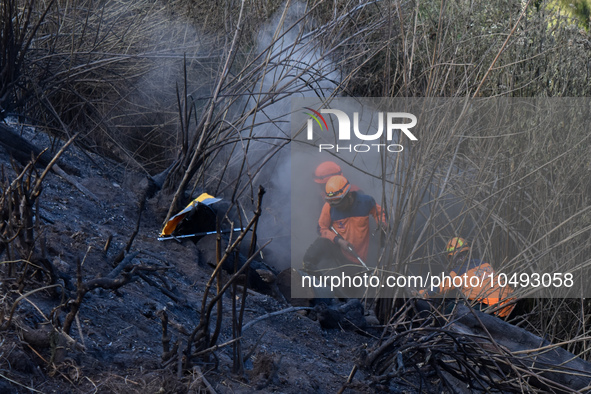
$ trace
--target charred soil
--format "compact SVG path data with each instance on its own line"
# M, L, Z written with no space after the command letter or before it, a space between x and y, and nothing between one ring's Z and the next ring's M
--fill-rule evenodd
M393 312L384 327L368 311L374 308L355 299L319 303L312 307L303 300L290 300L286 271L276 272L274 261L260 261L251 244L229 254L217 263L224 249L242 236L222 242L213 234L194 242L190 239L158 241L158 235L171 200L155 190L154 179L70 144L50 173L45 171L53 156L39 156L43 148L53 146L55 153L64 143L28 129L10 129L0 124L1 212L0 233L0 393L192 393L277 392L288 393L399 392L403 393L538 392L587 392L591 378L591 364L562 348L512 324L454 302L454 311L444 313L434 300L378 300L375 310ZM264 211L259 203L250 213L243 210L251 226ZM38 153L16 155L16 150L29 150L33 145ZM251 267L246 277L240 274L245 267Z
M324 329L304 311L284 313L259 321L245 329L241 337L241 352L244 363L243 372L233 373L233 345L221 346L232 340L232 300L229 292L222 297L221 328L217 342L220 346L188 370L181 367L181 352L191 333L199 324L204 291L214 268L204 262L193 241L158 241L157 236L169 202L156 195L143 201L150 183L147 177L101 157L83 151L72 145L60 159L60 166L77 169L68 181L52 172L45 178L35 211L35 244L29 267L24 260L9 261L5 252L2 258L2 330L0 334L0 393L58 392L87 393L260 392L336 392L344 385L360 354L381 333L377 327L364 330ZM249 290L244 311L244 324L261 316L288 308L285 300ZM115 289L100 285L102 279L120 278L115 270L122 263L152 268L129 277L128 283ZM0 156L5 180L14 180L22 164L11 164L11 151L0 146ZM76 301L81 283L90 288L83 294L66 339L59 335ZM41 148L51 146L51 140L45 135L28 130L18 130L21 136ZM347 391L374 391L366 383L359 383L363 375L360 371ZM34 259L46 261L46 269L36 269ZM53 270L53 287L41 289L50 284L48 270ZM176 349L180 348L176 358L163 355ZM213 309L211 321L217 321L217 308ZM165 336L163 332L164 315L167 320ZM137 234L126 252L136 228ZM416 392L410 384L405 391Z

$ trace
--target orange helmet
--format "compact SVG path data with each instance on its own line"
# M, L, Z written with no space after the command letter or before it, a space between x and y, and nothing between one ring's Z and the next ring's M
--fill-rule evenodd
M470 248L466 240L460 237L455 237L451 239L447 243L446 247L446 251L448 255L448 257L452 257L459 253L470 250Z
M321 184L326 184L329 179L333 176L342 175L342 171L340 166L334 162L330 161L326 161L317 166L315 173L315 177L314 182Z
M330 178L326 183L325 191L326 193L325 200L328 202L338 202L342 200L348 193L351 187L350 183L346 178L341 175L337 175Z

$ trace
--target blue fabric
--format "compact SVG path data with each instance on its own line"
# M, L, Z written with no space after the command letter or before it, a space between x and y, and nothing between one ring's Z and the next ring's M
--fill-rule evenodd
M470 259L470 260L462 262L459 265L452 269L453 272L460 276L472 269L473 269L482 265L486 263L479 259Z
M355 199L351 208L346 210L342 210L337 207L331 207L330 212L330 216L333 222L351 217L366 217L370 215L370 212L376 205L374 198L368 195L362 194L353 191Z

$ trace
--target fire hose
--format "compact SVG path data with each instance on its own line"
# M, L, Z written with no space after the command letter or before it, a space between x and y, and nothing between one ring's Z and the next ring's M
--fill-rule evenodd
M185 238L204 236L207 235L216 234L219 232L216 230L213 231L201 232L193 234L181 235L176 235L178 236L173 235L164 237L159 237L158 240L161 241L173 239L178 240ZM243 230L243 228L235 228L233 229L227 229L219 231L220 233L239 232Z
M347 248L352 255L360 262L363 267L369 271L370 271L369 267L367 266L363 260L355 251L351 245L347 242ZM344 239L332 225L331 224L330 228L336 235Z

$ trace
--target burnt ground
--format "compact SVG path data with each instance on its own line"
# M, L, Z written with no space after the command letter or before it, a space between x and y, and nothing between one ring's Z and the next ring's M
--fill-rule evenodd
M362 350L375 342L381 331L379 327L370 327L363 331L339 328L325 329L302 311L282 314L258 322L243 333L242 352L253 354L245 363L244 375L232 374L232 345L217 349L210 360L179 376L177 367L162 362L162 310L167 312L172 343L178 340L186 344L187 336L198 324L205 285L213 269L201 260L194 242L160 241L156 239L167 208L167 201L161 201L159 195L148 199L142 213L139 231L129 252L138 253L132 263L169 268L145 275L149 281L139 278L117 290L95 289L85 295L70 337L85 347L58 353L55 343L40 343L24 338L23 331L39 329L63 324L69 306L57 307L65 300L75 298L77 261L81 261L82 277L84 281L105 276L114 269L116 258L126 246L136 226L141 198L147 184L146 177L111 161L72 146L63 156L60 166L77 169L73 178L89 191L86 195L54 172L46 178L39 202L38 252L48 259L62 278L57 282L70 289L37 291L18 302L12 324L0 334L0 393L87 393L102 392L106 393L233 392L335 393L342 387ZM245 311L245 323L271 312L287 308L285 301L249 290ZM386 387L373 385L363 371L358 371L347 392L373 392L383 390L399 392L430 392L414 385L403 377ZM32 281L18 293L12 279L5 276L7 262L3 268L2 298L5 311L12 306L18 296L41 286L43 281ZM218 345L231 340L231 298L224 295L223 323ZM22 136L41 148L52 142L43 134L21 129ZM0 161L11 178L9 152L0 146ZM216 322L215 308L211 321Z

